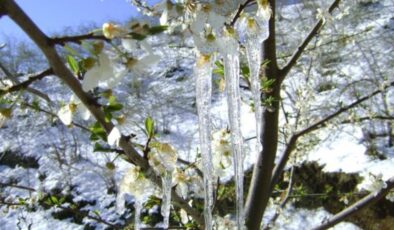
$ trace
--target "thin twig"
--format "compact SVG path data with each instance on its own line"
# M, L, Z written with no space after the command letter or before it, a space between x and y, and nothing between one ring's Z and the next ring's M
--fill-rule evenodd
M54 44L57 44L63 46L67 43L72 43L81 44L82 41L87 40L99 40L107 42L110 42L110 39L108 39L103 35L98 35L92 32L91 33L80 35L73 36L69 36L57 37L51 38L51 42Z
M341 114L348 111L353 108L359 105L369 99L385 91L389 88L394 86L394 82L392 82L381 89L379 89L365 96L342 108L322 119L318 121L306 128L293 134L285 150L278 163L274 169L273 175L271 181L271 192L277 183L281 174L285 167L290 155L295 148L297 143L298 138L311 132L316 130Z
M232 20L230 24L231 26L235 26L234 25L240 16L242 12L249 4L250 3L255 2L255 0L247 0L245 3L241 4L236 13L236 14Z
M363 209L372 205L378 201L386 196L394 187L394 176L387 181L384 183L386 183L386 187L381 189L380 190L376 192L372 192L368 195L360 200L349 207L343 210L337 214L330 218L319 226L312 229L313 230L322 230L327 229L335 225L351 215L353 215Z
M306 37L298 47L295 51L290 59L287 63L280 71L281 81L283 80L295 64L306 48L310 42L319 32L324 25L324 18L321 18L315 25ZM335 8L339 6L340 0L335 0L330 6L328 9L328 13L332 13Z
M26 89L33 83L37 81L41 80L47 76L51 75L53 74L53 70L49 68L35 75L29 77L28 80L25 81L12 86L5 89L0 89L0 94L5 94L15 92L21 90Z

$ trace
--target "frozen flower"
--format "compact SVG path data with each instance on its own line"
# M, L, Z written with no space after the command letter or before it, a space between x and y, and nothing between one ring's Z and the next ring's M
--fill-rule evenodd
M383 179L382 180L383 175L381 174L376 175L369 173L368 175L364 177L364 181L359 185L359 188L362 190L366 190L372 192L376 194L382 189L387 187L387 185Z
M231 147L230 133L227 129L223 129L213 134L212 146L213 158L213 163L215 175L220 177L224 175L227 169L231 169L230 168L232 164Z
M190 27L194 34L199 34L203 32L207 25L209 25L211 29L215 32L219 32L223 28L224 24L226 21L226 17L223 16L218 14L214 11L212 10L212 6L209 4L202 4L204 5L200 5L198 10L196 11L194 15L194 19L191 24Z
M272 14L272 11L269 3L268 0L259 0L257 1L258 5L258 8L256 14L257 17L262 19L269 20Z
M190 179L188 175L185 174L185 172L177 168L176 169L174 173L173 184L174 185L176 185L176 191L181 197L186 198L188 193L188 183L190 183Z
M128 38L124 38L126 39L121 39L121 44L126 51L130 52L135 51L138 47L138 45L137 40Z
M267 39L269 35L269 21L264 19L260 19L256 17L253 17L247 14L243 14L238 22L237 21L236 27L238 34L239 34L241 43L248 43L248 42L253 44L260 43Z
M237 229L237 225L236 225L235 221L231 220L230 216L228 215L227 215L224 217L216 216L215 219L215 224L216 228L214 229L221 230L235 230Z
M214 11L218 14L225 17L231 15L236 10L237 10L240 4L240 0L215 0L212 6L213 11Z
M184 209L180 209L180 211L181 223L186 224L190 221L189 220L187 213Z
M124 196L126 194L130 194L134 196L137 200L141 200L148 197L156 191L154 186L150 180L146 179L143 173L138 166L131 165L133 166L126 172L121 181L119 187L119 192L117 198L117 211L121 213L124 211L124 201L125 203Z
M118 37L125 36L127 33L127 31L120 26L112 23L104 23L102 27L103 34L106 38L111 39L116 38L114 37Z
M222 55L226 55L230 54L233 55L237 53L238 53L239 49L239 43L238 45L237 35L234 29L230 27L227 27L224 31L224 35L219 38L217 43L219 50Z
M166 143L152 142L150 148L151 146L151 151L150 151L148 156L149 160L149 163L153 168L158 175L162 175L168 172L173 172L176 166L177 158L177 154L173 147L170 145Z
M394 191L389 192L386 196L386 200L387 199L392 202L394 202Z
M193 35L194 43L195 46L200 53L206 56L211 54L217 51L218 50L218 46L216 38L213 34L209 34L205 35Z

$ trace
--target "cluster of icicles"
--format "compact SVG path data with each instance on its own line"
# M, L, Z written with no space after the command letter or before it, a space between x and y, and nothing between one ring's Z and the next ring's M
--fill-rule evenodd
M239 83L240 75L240 46L237 38L236 31L227 30L220 36L218 44L219 48L217 53L205 54L197 51L198 56L194 72L196 80L196 97L199 120L199 127L200 145L204 178L204 207L205 229L209 230L212 229L213 187L216 180L213 175L211 140L210 115L212 84L212 71L215 58L223 57L225 82L228 110L228 116L231 135L231 144L233 160L234 174L236 186L236 223L237 229L245 229L244 224L243 182L244 174L243 161L244 157L243 148L243 138L241 130L241 104ZM268 28L269 17L265 17L263 21L257 22L256 18L243 18L240 23L236 26L241 44L245 47L250 72L251 88L253 96L256 122L256 134L257 138L256 151L261 151L261 146L259 140L260 135L262 110L261 104L260 79L260 69L262 61L262 42L269 37Z
M191 16L192 20L188 24L193 37L197 52L197 59L194 71L196 82L196 98L198 114L200 147L202 162L204 197L204 209L205 229L209 230L213 229L213 220L212 216L214 183L217 179L214 175L213 155L211 144L212 134L210 125L211 121L210 114L212 90L212 72L215 61L221 58L224 64L224 72L228 110L228 116L231 138L231 146L236 187L236 223L237 229L245 229L244 225L243 180L244 176L243 159L243 138L241 130L241 98L239 85L240 77L240 44L245 47L250 73L251 88L253 96L256 122L256 135L258 141L260 136L261 117L262 113L260 85L260 69L262 61L262 42L269 37L268 24L271 12L267 1L257 0L258 8L255 14L251 15L247 14L242 15L234 27L226 26L227 20L239 6L239 0L230 0L228 1L200 1L204 4L196 8ZM173 169L159 173L162 177L162 186L163 200L161 210L164 221L159 227L168 228L171 202L171 177ZM169 24L171 16L176 17L177 10L167 1L160 21ZM139 184L139 191L146 191L150 186L148 181L138 176L138 170L134 169L135 177L138 183L124 183L128 184ZM135 207L135 225L137 230L140 226L140 214L143 202L136 196ZM256 150L261 152L261 146L257 140ZM125 204L122 199L118 204ZM139 193L134 191L133 195Z

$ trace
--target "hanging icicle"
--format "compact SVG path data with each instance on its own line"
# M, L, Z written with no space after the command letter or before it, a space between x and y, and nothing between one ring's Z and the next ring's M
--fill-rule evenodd
M141 223L140 218L142 207L142 201L138 199L136 199L134 203L135 214L134 219L134 228L137 230L139 230L141 227Z
M269 16L268 19L262 16L258 17L250 17L246 14L241 20L241 21L238 25L239 34L243 34L243 39L240 41L245 45L250 75L251 87L253 98L255 114L256 124L256 136L257 140L256 145L256 152L258 153L262 150L262 146L260 142L262 116L261 95L261 88L260 69L262 62L262 42L267 39L269 34L268 29Z
M170 145L166 143L154 142L150 143L151 150L148 155L149 163L152 167L157 175L161 177L162 185L162 196L161 213L163 217L163 223L160 223L157 227L168 229L169 227L169 222L171 203L172 179L172 175L176 167L177 157L177 153L175 149Z
M222 39L221 50L224 60L224 71L226 83L226 88L228 108L228 113L230 125L233 158L236 187L236 220L238 229L244 229L243 193L243 179L244 175L243 162L243 137L241 132L240 117L240 97L239 80L240 76L239 71L240 71L239 62L239 45L237 40L235 37L235 31L231 28L227 28Z
M257 41L248 41L246 45L246 50L249 68L251 87L253 98L255 115L256 125L256 152L259 153L262 149L260 141L261 131L262 109L261 102L260 79L260 75L261 53L262 49L261 48L261 44L257 43Z
M212 229L212 218L213 196L213 166L212 161L211 140L210 117L211 94L212 90L212 67L213 57L210 55L199 54L194 71L196 79L196 97L199 125L199 132L201 153L204 185L204 207L205 229L210 230Z
M162 178L162 187L163 193L161 209L161 214L163 217L163 223L161 227L168 230L169 226L170 209L171 205L171 199L172 179L172 172L167 172Z

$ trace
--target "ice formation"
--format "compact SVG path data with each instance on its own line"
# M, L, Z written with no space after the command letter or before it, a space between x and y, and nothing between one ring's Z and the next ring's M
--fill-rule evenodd
M241 102L240 97L239 80L240 76L239 71L240 71L239 62L239 45L237 39L235 39L235 33L230 27L222 39L220 51L224 59L224 71L226 84L226 88L228 108L228 113L230 125L233 160L236 188L236 220L238 229L243 229L244 222L243 205L243 178L244 174L243 165L243 153L242 149L243 143L243 137L241 132L240 119L240 104Z
M196 98L199 121L199 133L201 150L202 166L204 177L203 179L204 183L204 207L205 229L212 229L212 212L211 214L213 203L213 166L212 161L211 140L210 117L211 94L212 90L212 57L208 55L199 55L194 71L196 78Z

